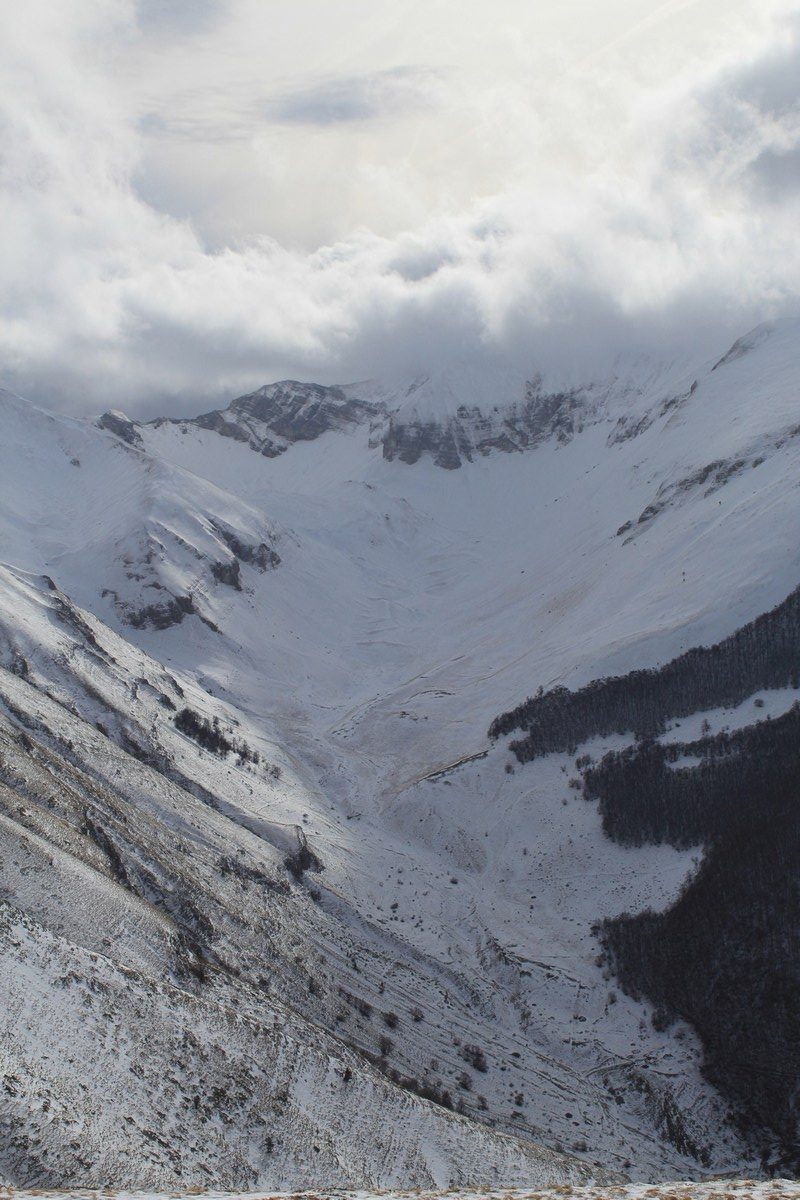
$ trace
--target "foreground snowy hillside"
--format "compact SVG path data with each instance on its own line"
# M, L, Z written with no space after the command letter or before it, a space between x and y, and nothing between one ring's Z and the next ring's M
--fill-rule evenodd
M627 364L616 377L568 388L503 372L334 388L294 383L270 385L213 414L138 424L115 412L92 424L49 415L6 393L0 397L0 766L3 992L0 1176L17 1185L282 1187L578 1184L609 1170L649 1179L790 1163L797 1143L797 958L793 943L797 687L800 683L800 638L792 594L800 583L796 495L800 434L800 329L786 322L748 334L716 364ZM729 909L731 868L754 836L754 810L780 830L778 896L766 893L773 843L755 855L740 904L766 916L759 932ZM737 1077L715 1011L733 1028L747 1011L764 1036L742 1040L755 1048ZM720 644L710 657L671 662L695 646ZM753 959L750 938L764 948L757 972L730 966ZM739 805L728 819L732 762ZM669 947L669 973L658 967L659 947Z
M406 989L415 967L412 955L404 978L383 989L377 979L403 967L403 951L377 936L341 895L315 886L323 872L291 810L302 790L284 756L250 726L73 607L49 579L3 570L3 607L17 616L13 631L3 624L11 668L0 673L3 850L1 1058L4 1086L3 1176L12 1181L50 1183L71 1179L95 1187L112 1178L148 1187L206 1182L228 1187L332 1178L363 1186L377 1181L578 1180L596 1172L559 1154L477 1127L426 1099L424 1084L388 1075L388 1032L411 1023ZM441 977L423 962L412 993L426 1015L443 1002ZM380 1005L405 1004L396 1020L367 1003L381 991ZM212 737L233 747L227 756L202 751ZM360 1039L373 1046L375 1063L349 1046ZM181 724L177 718L188 711L208 727ZM464 985L455 980L452 1003L458 1012ZM375 943L367 972L358 964Z
M312 1200L326 1200L334 1196L351 1197L355 1200L371 1200L379 1196L394 1200L438 1200L445 1196L456 1196L460 1200L484 1200L488 1196L503 1200L554 1200L559 1197L569 1200L795 1200L800 1192L800 1185L794 1180L772 1180L768 1182L723 1179L702 1183L673 1182L655 1186L611 1184L601 1188L564 1185L551 1189L508 1189L474 1192L462 1189L445 1193L423 1190L370 1193L366 1192L327 1192L323 1189L306 1194ZM105 1190L101 1193L73 1191L65 1192L33 1193L0 1186L0 1195L22 1200L33 1195L94 1198L101 1194L121 1198L132 1194ZM248 1200L248 1193L235 1194L208 1192L208 1200L235 1200ZM262 1193L258 1193L262 1200L271 1200ZM134 1193L144 1200L148 1194ZM151 1193L152 1200L163 1200Z

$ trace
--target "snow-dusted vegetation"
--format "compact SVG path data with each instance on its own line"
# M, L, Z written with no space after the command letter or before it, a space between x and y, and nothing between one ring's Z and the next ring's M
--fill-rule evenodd
M630 1185L612 1184L599 1187L577 1187L565 1184L549 1189L512 1189L472 1191L468 1189L454 1189L444 1192L416 1189L409 1191L348 1192L341 1190L329 1193L324 1189L293 1194L304 1200L331 1200L335 1197L342 1197L346 1200L426 1200L441 1200L445 1196L455 1197L459 1200L532 1200L671 1200L796 1200L800 1187L795 1181L778 1179L766 1181L721 1178L706 1183L692 1182L673 1182L657 1185ZM48 1195L79 1200L93 1200L100 1196L109 1196L119 1200L167 1200L166 1194L115 1192L107 1188L102 1192L31 1193L0 1186L0 1195L26 1200L32 1195ZM229 1193L207 1192L208 1200L252 1200L256 1195L261 1200L281 1200L263 1193Z

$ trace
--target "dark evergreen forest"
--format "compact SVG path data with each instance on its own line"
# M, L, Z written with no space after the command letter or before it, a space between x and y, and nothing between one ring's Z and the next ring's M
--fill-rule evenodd
M737 1106L744 1128L764 1150L777 1143L773 1168L795 1172L800 1168L800 773L800 708L796 704L785 717L669 750L650 742L607 757L585 775L586 796L599 801L606 833L626 845L665 841L681 847L702 842L706 849L702 863L675 904L665 912L624 915L604 923L599 932L623 988L637 998L646 997L656 1005L656 1020L685 1019L695 1028L703 1045L705 1074ZM684 753L703 756L701 765L692 768L670 767L669 759Z
M774 609L752 621L721 642L709 647L693 648L660 668L637 670L623 676L601 678L574 692L562 686L527 699L520 706L495 718L488 733L493 740L520 729L524 736L511 743L511 749L521 763L551 752L570 751L596 735L631 732L644 736L661 733L667 720L718 707L737 705L760 689L800 685L800 587Z
M670 719L743 702L760 689L800 684L800 588L778 606L714 646L693 649L661 667L598 680L574 693L563 687L539 695L497 718L489 731L494 739L519 729L524 735L510 746L522 764L550 751L572 752L592 736L626 732L636 734L637 743L592 765L587 755L580 759L585 798L598 803L606 836L626 846L668 843L680 848L702 846L703 860L675 903L663 913L624 914L599 925L597 933L624 989L637 999L648 999L655 1007L654 1022L665 1028L679 1017L693 1026L702 1042L705 1076L733 1103L743 1129L762 1153L765 1168L794 1173L800 1170L800 705L776 719L758 720L760 709L754 702L752 725L688 743L665 745L655 740Z

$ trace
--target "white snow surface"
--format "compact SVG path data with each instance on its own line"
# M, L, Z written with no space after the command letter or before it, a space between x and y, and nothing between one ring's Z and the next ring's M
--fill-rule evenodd
M244 957L254 978L267 935L275 980L259 1014L228 980L211 1002L187 991L162 967L175 930L156 908L137 901L53 826L17 831L19 861L3 863L18 900L7 919L18 932L4 977L15 1016L14 1039L0 1050L21 1080L28 1112L57 1077L107 1168L131 1130L159 1124L146 1085L120 1096L119 1049L147 1059L146 1022L158 1032L147 1078L169 1057L197 1007L200 1038L234 1042L233 1059L258 1062L288 1097L274 1154L241 1121L236 1174L221 1167L233 1134L217 1121L208 1154L199 1124L174 1162L154 1143L146 1171L130 1168L115 1182L131 1186L371 1187L579 1181L565 1148L586 1160L586 1177L606 1168L644 1179L747 1169L750 1163L721 1099L702 1079L695 1036L654 1031L647 1006L627 998L599 968L592 924L603 917L669 905L702 855L661 846L625 850L603 837L597 812L569 784L576 771L569 755L552 755L509 773L507 747L488 743L490 720L537 690L662 663L691 646L717 641L784 598L800 581L797 490L800 449L800 328L789 321L762 330L714 368L627 364L619 377L583 390L585 416L571 437L547 439L524 453L493 452L445 472L424 455L415 465L384 461L373 424L358 421L266 459L244 443L186 423L139 426L141 450L86 422L48 414L5 392L0 397L0 703L10 738L21 711L50 741L68 739L77 769L119 794L142 822L141 838L189 845L182 877L218 896L221 946ZM413 389L373 384L351 389L400 421L457 416L459 404L500 411L526 382L507 372L474 380L461 368ZM280 779L204 751L177 731L158 694L219 721L281 770ZM240 854L261 871L278 872L300 829L325 870L255 903L253 885L218 881L218 859ZM113 1031L85 1017L87 990L52 990L77 961L115 995ZM103 1029L97 1067L115 1081L105 1114L87 1110L75 1087ZM214 573L235 558L221 528L247 546L269 545L282 561L266 570L243 560L238 591ZM458 1118L384 1079L387 1061L399 1075L445 1087L466 1113ZM149 605L174 597L190 598L192 609L165 629L129 622ZM668 1101L705 1157L704 1167L668 1139L662 1111ZM172 783L116 746L123 733L171 763ZM230 1033L226 1004L275 1031L258 1051L258 1032ZM354 1100L331 1100L338 1063L352 1063ZM54 1160L81 1176L46 1119ZM58 842L58 884L49 895L44 860ZM699 714L664 736L684 741L706 716ZM461 1051L477 1044L489 1069L473 1070ZM397 1132L384 1143L375 1105L383 1106ZM768 712L784 711L793 696L762 694ZM369 1003L373 1016L353 1018L348 994ZM595 756L627 740L622 736L581 748ZM309 958L319 962L320 994L309 991ZM712 727L736 726L737 713L714 713ZM235 906L244 906L246 934L235 928ZM215 811L196 798L204 788L217 798ZM70 1046L67 1064L42 1066ZM366 1064L347 1044L381 1058Z

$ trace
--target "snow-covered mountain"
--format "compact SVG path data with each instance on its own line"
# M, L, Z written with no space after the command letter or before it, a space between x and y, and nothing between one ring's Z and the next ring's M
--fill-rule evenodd
M580 386L460 367L423 379L329 387L291 382L268 385L215 413L140 423L114 411L94 423L52 415L4 392L0 398L0 861L1 991L0 1179L29 1184L267 1187L575 1182L617 1171L641 1178L756 1169L759 1162L790 1162L797 1139L797 1019L795 731L800 645L793 593L800 583L796 495L800 434L800 328L787 322L754 331L715 363L621 363L615 375Z

